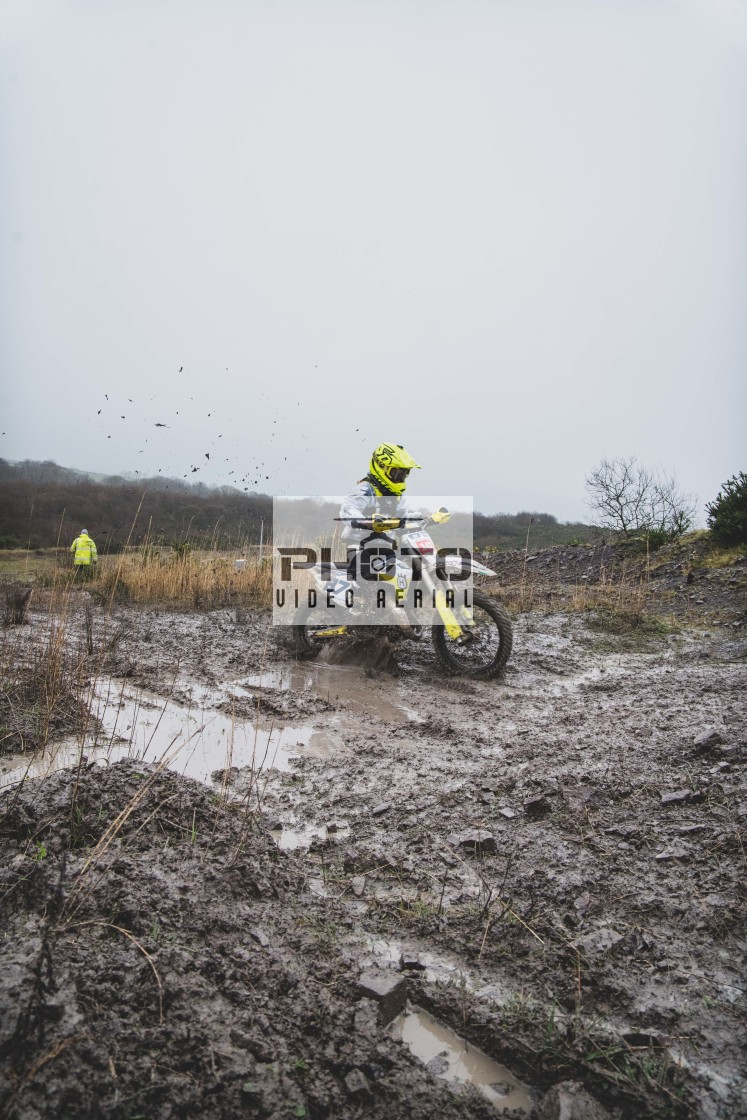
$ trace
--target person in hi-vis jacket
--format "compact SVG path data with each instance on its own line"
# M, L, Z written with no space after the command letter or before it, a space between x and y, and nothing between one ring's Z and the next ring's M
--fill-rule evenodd
M86 529L82 529L79 536L72 543L70 551L74 553L74 564L75 572L85 576L90 576L97 561L97 550L95 542L88 534Z

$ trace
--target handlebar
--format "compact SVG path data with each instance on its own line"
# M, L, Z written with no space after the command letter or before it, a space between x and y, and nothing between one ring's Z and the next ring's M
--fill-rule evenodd
M424 526L432 523L441 524L448 520L451 514L444 506L430 514L392 518L381 517L365 518L350 518L337 517L333 520L350 523L352 527L377 532L383 532L406 528L408 524ZM376 528L377 522L380 528Z

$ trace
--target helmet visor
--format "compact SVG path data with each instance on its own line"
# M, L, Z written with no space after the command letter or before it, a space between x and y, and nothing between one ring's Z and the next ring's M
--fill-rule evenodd
M391 481L395 483L402 483L406 481L410 472L410 468L399 468L395 467L389 469L388 476Z

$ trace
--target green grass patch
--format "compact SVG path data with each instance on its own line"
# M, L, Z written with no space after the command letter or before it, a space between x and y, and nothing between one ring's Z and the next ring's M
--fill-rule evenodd
M47 585L59 578L61 573L59 555L65 556L65 549L30 550L26 549L0 549L0 581L5 580L12 581L19 580L23 582Z
M718 569L732 566L740 557L744 557L747 552L747 548L743 546L722 547L714 546L702 559L701 566L708 569Z
M645 637L664 637L676 632L678 628L671 618L665 618L659 615L635 608L617 607L608 605L591 611L588 621L589 628L607 633L622 635L636 634Z

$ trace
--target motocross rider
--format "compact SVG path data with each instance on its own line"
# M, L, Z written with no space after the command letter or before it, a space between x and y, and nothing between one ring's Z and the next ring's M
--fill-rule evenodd
M349 549L360 544L374 530L374 518L394 519L406 516L406 506L404 495L410 471L421 467L401 444L382 443L373 451L367 475L358 481L341 504L339 517L343 527L341 534ZM354 584L356 560L352 557L348 572L348 579L339 578L328 585L334 592L335 600L342 603L347 590Z

